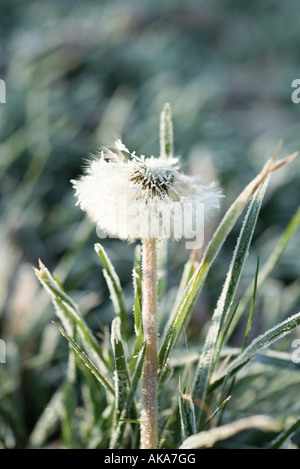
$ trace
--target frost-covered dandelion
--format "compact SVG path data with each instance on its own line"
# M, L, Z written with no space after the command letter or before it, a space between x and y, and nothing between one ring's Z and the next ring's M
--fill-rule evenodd
M211 210L219 206L220 193L212 184L195 177L186 176L179 171L179 159L164 154L158 157L137 156L134 152L130 152L119 138L111 148L102 150L100 154L90 162L83 177L77 181L72 181L81 207L97 225L101 229L108 235L132 242L138 239L151 238L159 239L168 238L179 240L183 238L190 239L195 237L199 240L203 238L204 220Z
M194 250L184 269L174 304L166 302L170 315L158 344L157 292L158 288L157 265L161 266L161 246L166 247L166 242L157 243L163 238L180 239L195 235L191 222L196 221L196 233L203 231L203 218L219 205L220 190L200 179L182 174L178 159L174 158L171 110L166 104L161 115L160 157L147 157L131 153L118 138L111 148L105 149L89 163L85 174L77 181L72 181L80 205L101 229L112 235L128 241L141 240L142 251L136 246L133 269L134 291L134 343L131 342L131 327L120 281L103 247L97 243L95 247L104 268L105 277L116 315L111 324L111 343L113 360L108 359L107 340L100 344L91 333L75 303L70 299L42 263L36 274L53 301L57 315L63 324L59 329L68 340L74 351L106 390L105 411L99 420L97 400L93 422L97 422L97 430L89 432L93 441L88 440L88 447L102 447L107 443L113 449L126 447L134 448L139 444L144 449L171 447L182 439L181 450L209 446L223 433L227 439L228 431L246 429L257 423L257 416L230 424L206 430L206 425L211 419L206 413L207 403L217 404L218 385L225 389L223 385L229 377L235 379L236 373L254 356L299 325L300 313L288 318L254 340L244 349L250 328L249 321L240 353L232 361L230 349L224 360L220 352L230 333L229 329L236 319L231 309L253 235L259 212L271 173L294 160L297 152L275 162L281 142L256 176L247 185L229 207L208 243L200 261L195 262ZM170 358L188 322L194 305L203 287L207 274L229 234L248 203L248 209L235 248L220 298L212 314L212 319L194 368L189 361L182 369L179 353L173 368ZM181 371L187 376L186 371L192 369L193 380L185 379L183 391L179 382L179 399L176 405L174 388L165 391L167 385L173 386ZM75 388L74 356L70 355L67 378L69 393ZM299 209L282 237L284 244L299 224ZM262 416L260 427L275 430L267 416ZM289 435L289 425L275 438L276 445L283 435ZM227 403L229 396L210 414L214 416ZM142 402L140 407L138 389L142 377ZM158 382L161 412L158 414ZM41 435L39 420L35 435ZM140 435L134 426L140 423ZM197 217L201 216L201 224L197 226ZM278 244L282 253L282 240ZM164 407L165 397L169 407ZM273 269L275 259L271 256Z
M104 148L88 165L85 173L78 181L72 181L80 206L100 228L110 235L129 241L142 240L142 302L143 333L146 347L143 369L143 407L141 417L141 447L145 449L156 448L157 444L157 263L156 241L165 238L178 239L195 237L202 239L204 219L211 209L219 207L220 192L211 184L203 181L198 177L187 176L180 172L178 159L173 157L173 135L171 109L167 103L161 115L161 145L159 158L138 156L134 152L130 152L120 139L116 140L111 148Z

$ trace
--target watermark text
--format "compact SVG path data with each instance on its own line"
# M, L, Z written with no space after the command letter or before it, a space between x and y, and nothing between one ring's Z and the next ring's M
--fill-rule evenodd
M4 80L2 79L0 79L0 103L6 103L6 85Z

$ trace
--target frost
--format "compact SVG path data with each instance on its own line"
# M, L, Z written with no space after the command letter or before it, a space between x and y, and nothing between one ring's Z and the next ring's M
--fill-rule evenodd
M197 180L193 177L189 177L180 172L178 168L178 159L172 157L136 156L134 151L132 154L118 138L113 148L104 150L89 162L84 175L80 179L71 181L80 206L96 224L99 228L112 237L116 237L130 242L145 238L168 239L180 240L184 238L191 239L203 232L204 228L202 220L197 225L197 221L201 218L198 214L197 207L204 206L205 217L214 209L218 208L221 195L219 190L212 187L211 183L206 183L201 179ZM128 156L127 160L121 152L126 152Z
M115 148L120 151L123 151L127 153L130 153L126 146L125 146L121 140L122 139L117 139L115 142Z

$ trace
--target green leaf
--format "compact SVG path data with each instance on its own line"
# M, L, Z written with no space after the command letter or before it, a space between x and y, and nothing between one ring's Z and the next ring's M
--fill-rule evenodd
M111 299L116 315L120 317L121 321L121 327L122 333L126 336L128 336L129 332L128 316L127 313L125 303L123 290L121 286L120 281L112 264L103 246L99 243L94 245L96 253L99 255L103 265L103 274L105 278L110 294Z
M165 157L172 158L174 153L173 144L173 131L172 114L170 104L166 103L161 113L160 128L160 156Z
M253 194L266 178L269 173L291 160L292 156L280 161L275 165L274 160L277 150L267 162L258 176L252 180L240 194L227 211L208 245L201 262L193 277L189 281L178 303L175 311L165 329L163 340L159 355L159 363L160 375L178 339L188 320L194 304L199 295L207 274L210 268L229 233Z
M284 337L297 327L300 323L300 312L283 321L256 338L245 348L244 352L237 356L213 382L211 385L211 389L213 389L219 385L224 379L227 376L235 374L252 359L271 345L276 341Z
M176 309L165 329L162 343L159 354L159 377L161 375L169 357L184 328L187 323L193 307L199 295L207 274L212 264L219 252L228 235L245 207L254 193L265 180L268 175L278 169L294 160L298 154L298 151L279 161L274 162L281 145L280 141L273 154L267 161L260 172L245 188L230 206L214 234L207 247L201 262L195 273L188 283L181 297L178 302Z
M142 313L142 283L141 260L141 249L140 245L137 245L134 255L133 278L133 282L135 298L134 307L134 317L136 338L133 355L131 359L129 364L129 368L131 375L133 374L140 351L143 344L143 340Z
M133 284L135 297L134 310L135 330L137 337L139 334L139 332L142 326L142 282L141 259L141 246L137 245L135 249L134 255L133 276Z
M233 255L232 259L222 292L216 308L213 314L210 327L208 331L198 365L193 386L193 396L200 400L200 402L205 402L207 389L210 377L216 361L216 357L217 345L221 330L233 301L248 253L262 202L268 183L268 177L261 186L257 190L250 205L243 223ZM200 420L202 413L200 407L197 411L197 420Z
M300 426L300 417L294 419L292 423L291 423L275 438L271 442L268 447L270 449L278 449L282 447L294 434L298 429Z
M183 394L179 388L179 409L181 428L182 439L183 441L191 435L196 433L196 429L195 412L192 396L187 394Z
M112 322L111 329L111 341L114 358L115 369L114 373L115 389L115 420L119 419L125 403L126 401L130 384L129 374L128 370L123 341L121 336L120 325L120 319L117 315Z
M59 329L61 333L68 341L75 351L76 353L85 365L102 385L111 393L115 396L115 393L112 387L108 381L103 377L96 366L79 346L79 345L72 340L72 339L65 331L62 327L54 322L53 322Z
M231 399L231 395L230 395L225 398L222 403L218 406L217 407L212 414L207 420L201 428L201 430L207 426L219 413L222 409L223 412L224 407L229 401Z
M257 288L257 282L259 266L259 259L258 257L256 271L255 276L253 292L250 311L247 323L245 334L242 346L242 352L245 349L249 334L251 327L253 315L255 301Z
M51 275L47 268L40 262L40 269L35 269L35 272L42 285L49 294L58 317L69 336L73 335L74 324L76 333L81 338L83 346L87 354L93 361L101 374L105 375L109 373L107 366L103 357L101 354L99 345L97 341L84 319L76 304L73 301L64 291L57 281Z
M177 295L175 301L175 306L177 306L184 293L189 281L190 281L199 266L199 262L195 260L194 256L196 253L196 251L193 251L193 256L189 258L185 264L178 289ZM176 310L173 312L173 316L175 314Z
M115 449L119 448L123 434L126 424L126 420L128 420L130 411L136 391L138 387L141 378L144 358L145 354L145 343L144 343L139 353L135 368L134 373L131 380L131 385L122 411L117 425L114 430L111 439L110 445L110 449Z
M167 268L167 255L168 239L161 239L157 245L157 289L158 303L163 297L166 290Z
M59 420L63 421L65 419L69 420L74 411L74 404L76 405L74 401L75 391L75 364L74 359L75 353L70 353L69 358L67 372L65 380L51 398L45 409L40 416L33 429L30 435L27 447L30 448L41 448L54 430Z
M259 290L264 284L274 269L281 257L286 247L292 236L300 226L300 207L299 207L286 228L284 232L281 236L278 242L267 261L263 265L258 276L257 283L257 289ZM230 330L229 335L231 334L251 301L253 289L253 282L247 289L240 303L239 309L232 323Z

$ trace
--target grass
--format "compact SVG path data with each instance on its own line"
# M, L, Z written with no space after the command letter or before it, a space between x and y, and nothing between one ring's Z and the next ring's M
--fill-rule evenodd
M6 363L0 363L0 448L76 448L139 447L140 380L144 351L141 321L141 281L139 245L128 246L113 239L99 242L94 229L76 208L69 181L80 173L83 157L96 148L111 130L127 136L128 146L149 154L157 149L157 115L165 101L171 101L174 116L175 152L181 154L185 167L218 178L225 195L220 215L221 219L249 181L259 172L279 136L284 138L283 154L299 148L299 106L290 103L290 83L298 74L297 60L299 12L296 7L283 8L280 2L265 3L255 1L248 5L217 1L205 8L189 0L183 9L175 2L168 2L164 8L149 0L138 6L130 0L122 15L117 14L122 2L107 3L90 0L82 7L76 1L52 1L52 8L39 15L34 0L1 4L1 76L7 84L7 103L0 105L0 239L0 337L6 343ZM299 448L299 365L291 360L291 344L299 335L299 202L298 161L277 171L271 178L262 201L254 202L253 195L242 210L253 220L251 230L242 230L241 213L225 238L221 229L218 243L210 245L208 261L200 250L189 257L180 242L167 245L168 256L161 256L159 275L160 360L159 421L160 447L178 448L187 444L197 422L194 446L233 448ZM123 347L126 360L123 369L116 370L117 346ZM44 261L38 273L46 289L40 288L32 269L39 257ZM206 240L211 240L220 220L216 219L208 226ZM204 378L196 397L193 389L200 374ZM124 383L114 379L123 372L130 378ZM115 389L123 396L115 409ZM113 318L121 318L114 322L114 347L111 340ZM289 35L282 34L285 24L289 24ZM238 422L228 434L228 425ZM165 134L170 135L170 125L166 125ZM169 152L169 144L159 150Z
M181 292L160 340L158 379L159 385L159 448L197 448L217 445L240 433L253 428L266 434L260 440L260 447L267 447L273 444L269 439L271 434L277 446L283 446L297 428L297 424L291 424L287 416L253 415L245 417L239 414L229 423L210 426L217 416L222 415L222 420L228 421L227 403L234 405L232 394L239 381L241 371L253 362L274 344L293 332L300 323L300 312L288 317L248 342L258 286L258 264L256 270L250 311L243 342L232 357L227 335L238 308L233 308L236 295L271 174L296 158L294 154L276 162L279 145L259 174L249 183L228 209L212 237L197 268L181 284ZM98 341L75 304L42 263L36 275L49 294L61 323L58 328L70 345L69 356L69 366L81 369L80 362L98 383L93 383L102 397L102 418L97 422L97 414L93 415L93 425L90 429L91 434L97 433L97 440L87 438L83 446L91 448L140 448L139 429L141 409L140 384L142 380L145 351L141 321L142 289L138 287L142 276L138 259L139 251L136 252L134 264L134 314L135 328L126 306L120 280L103 246L98 243L95 249L100 258L110 294L115 316L107 333L111 339ZM228 235L248 204L248 208L239 234L219 300L208 324L208 328L204 342L195 345L197 359L192 367L188 361L170 365L170 361L176 350L183 355L182 338L207 275ZM47 418L43 413L37 425L47 429ZM68 373L63 386L70 390ZM71 418L68 408L63 410L67 419ZM250 436L247 445L256 447ZM190 264L190 259L183 268L184 273ZM217 396L221 391L222 397L218 404ZM76 425L71 421L68 425L73 429ZM282 354L282 366L287 357ZM73 446L74 442L70 440L67 446ZM290 225L286 229L287 233L291 232ZM96 391L90 389L90 397ZM167 138L163 132L160 139ZM188 391L182 393L181 386ZM190 375L195 377L190 383ZM169 146L161 144L162 149ZM266 260L268 266L272 261Z

